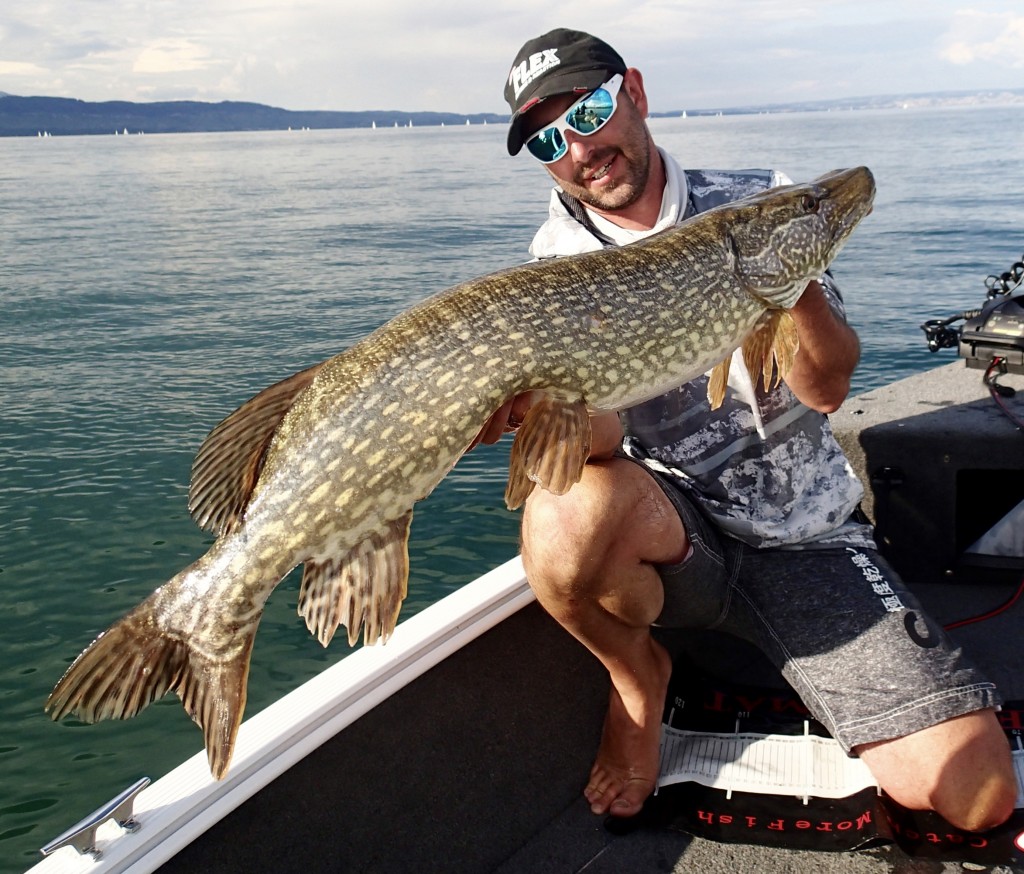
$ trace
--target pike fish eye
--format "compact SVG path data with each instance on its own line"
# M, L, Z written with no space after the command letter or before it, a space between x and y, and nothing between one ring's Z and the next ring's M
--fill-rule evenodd
M820 199L810 194L804 194L801 199L801 206L806 213L813 214L817 213L820 203Z

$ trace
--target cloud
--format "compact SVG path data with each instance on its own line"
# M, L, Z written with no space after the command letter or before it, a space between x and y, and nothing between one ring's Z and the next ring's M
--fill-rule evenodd
M946 0L901 4L886 0L568 0L555 4L547 0L377 0L343 3L331 0L71 0L36 0L30 3L0 3L0 90L97 100L223 99L251 100L292 109L391 109L465 112L506 111L500 90L514 53L523 41L556 26L579 27L610 40L627 61L643 71L655 109L769 103L784 100L977 87L1013 87L1023 61L1024 19L1003 0Z
M132 67L132 72L142 74L172 74L203 70L211 65L210 53L204 46L187 39L162 39L145 46L138 54Z
M1010 68L1024 68L1024 53L1020 50L1024 42L1024 16L1016 16L1011 13L989 13L971 9L957 12L947 34L940 54L943 59L959 66L981 63Z
M45 68L31 62L6 61L0 60L0 76L5 77L32 77L42 75L47 72Z

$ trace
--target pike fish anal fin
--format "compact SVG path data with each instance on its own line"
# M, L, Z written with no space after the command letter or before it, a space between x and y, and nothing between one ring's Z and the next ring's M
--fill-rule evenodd
M340 558L305 562L298 603L298 612L305 620L307 627L324 647L328 645L339 625L345 625L348 631L348 642L351 647L358 638L360 626L364 626L364 642L370 646L380 639L386 641L395 628L400 607L407 593L409 567L408 538L412 515L411 510L380 530L373 533Z
M189 511L200 528L222 535L231 532L238 524L262 469L266 451L277 428L298 397L310 384L323 365L319 364L291 376L262 391L245 403L213 429L203 443L193 463L189 494Z
M785 377L792 367L799 347L799 340L796 326L789 312L784 310L774 310L767 312L764 319L745 340L741 347L745 365L756 386L759 376L764 389L768 391ZM731 360L731 355L715 366L711 372L707 389L708 400L712 410L719 408L724 400L727 386Z
M509 478L505 498L506 504L511 511L523 505L536 484L556 495L565 494L581 477L584 466L589 456L591 441L591 426L586 403L581 399L570 401L546 395L530 407L515 437L511 452Z

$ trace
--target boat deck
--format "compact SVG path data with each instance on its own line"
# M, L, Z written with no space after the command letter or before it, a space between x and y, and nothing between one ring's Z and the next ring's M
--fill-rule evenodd
M911 860L893 846L852 853L822 853L713 842L668 829L644 827L618 835L591 813L579 794L596 748L608 682L588 656L533 603L395 695L306 758L194 842L160 870L172 872L368 872L543 874L638 872L884 872L963 872L961 864ZM1024 604L1006 614L954 633L1014 696L1023 693L1013 668L1024 615ZM1007 586L987 586L965 593L962 586L940 585L920 589L922 600L941 622L988 609L1007 599ZM741 667L746 654L720 640L718 653L706 638L690 655L733 661L745 677L765 680L767 668L760 662ZM1024 871L1024 867L1002 866L992 872Z
M651 872L944 872L974 870L960 863L910 859L893 845L857 852L823 853L713 842L668 829L640 826L622 835L606 829L602 818L591 815L580 795L597 745L608 685L597 663L534 604L525 607L397 693L306 758L184 850L160 871L257 872L498 872L504 874ZM910 429L916 416L928 416L927 427L941 434L943 457L967 452L959 467L998 467L1001 450L1010 450L1009 467L1024 468L1020 431L991 407L977 371L966 371L960 362L851 400L833 422L855 465L871 478L876 450L861 434L891 426L895 409ZM995 617L951 632L990 674L1008 699L1024 699L1018 651L1024 625L1024 601ZM990 611L1014 594L1012 582L929 581L912 586L932 616L943 624ZM708 669L762 684L783 682L759 655L724 637L706 634L665 639ZM986 441L961 434L964 417L981 418ZM995 872L1024 871L1024 867L1004 866L983 869ZM1024 389L1024 377L1003 380Z

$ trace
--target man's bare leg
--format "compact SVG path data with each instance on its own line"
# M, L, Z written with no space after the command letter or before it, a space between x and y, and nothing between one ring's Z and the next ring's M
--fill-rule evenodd
M669 654L651 637L650 626L662 610L664 595L661 580L652 563L676 563L686 554L689 544L678 515L655 481L636 465L620 458L586 465L582 481L561 498L537 489L527 503L523 524L523 558L529 580L542 606L602 662L611 679L610 701L597 756L584 794L596 814L635 815L655 786L658 773L661 719L671 668Z
M854 750L869 768L884 790L906 808L922 810L933 809L955 826L968 831L983 831L1001 824L1013 813L1017 787L1010 751L1004 732L992 710L988 709L966 714L900 738L857 746Z
M648 688L640 688L645 684L637 683L634 691L620 692L623 682L612 680L609 705L602 732L602 740L584 794L595 814L610 813L617 816L627 817L635 815L655 788L660 762L659 756L662 715L671 667L669 656L659 644L648 634L651 656L648 667L638 669L636 677L649 677Z

